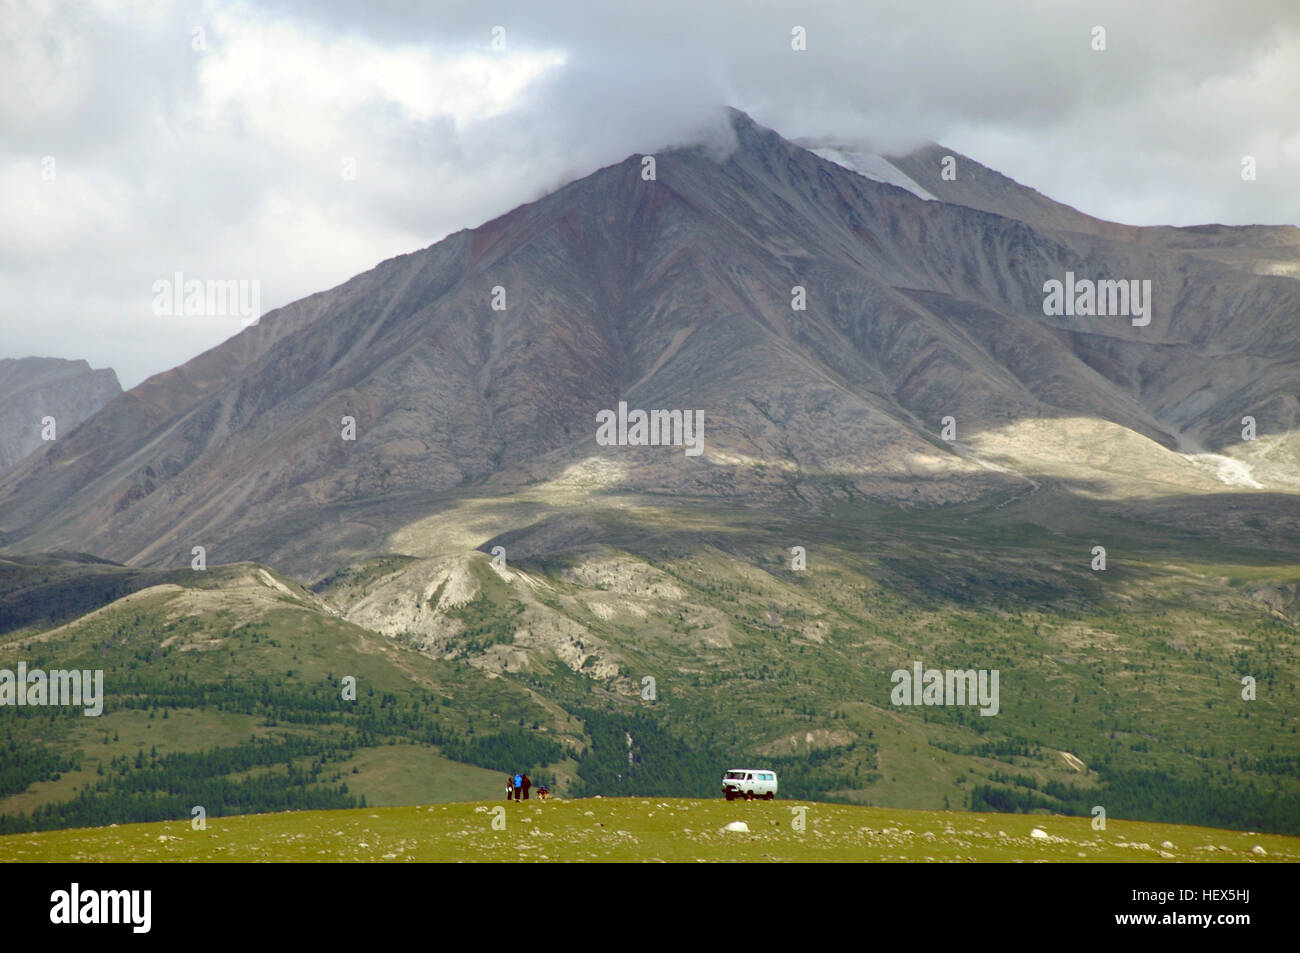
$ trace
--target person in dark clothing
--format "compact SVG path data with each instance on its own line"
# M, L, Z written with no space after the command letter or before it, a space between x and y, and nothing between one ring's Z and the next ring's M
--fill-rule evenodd
M514 793L514 780L513 776L507 776L506 793L506 800L509 801L513 799Z
M515 774L513 779L514 789L514 799L516 802L520 800L524 781L523 777L519 774Z
M529 793L532 783L526 774L522 774L522 785L523 799L529 799Z

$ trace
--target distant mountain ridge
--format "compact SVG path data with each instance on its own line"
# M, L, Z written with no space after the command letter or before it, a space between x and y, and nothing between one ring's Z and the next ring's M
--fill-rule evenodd
M75 426L101 409L123 391L112 368L94 369L84 360L69 360L56 358L28 357L20 359L0 358L0 471L19 461L42 445L45 418L54 418L54 435L70 432Z

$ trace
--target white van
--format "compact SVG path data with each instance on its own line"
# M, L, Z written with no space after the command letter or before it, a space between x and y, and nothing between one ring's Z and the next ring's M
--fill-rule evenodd
M722 790L728 802L739 796L751 801L755 797L771 800L775 798L778 785L776 772L764 769L730 769L724 775L722 781Z

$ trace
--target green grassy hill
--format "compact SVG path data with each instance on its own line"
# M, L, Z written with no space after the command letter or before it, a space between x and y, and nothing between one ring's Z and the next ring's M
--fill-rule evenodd
M434 660L333 616L307 591L260 568L241 564L193 574L193 586L170 584L146 588L62 627L40 634L12 633L0 648L0 667L104 669L104 714L86 718L80 709L7 707L0 719L0 831L188 816L194 804L216 815L246 811L367 804L415 803L492 796L504 782L501 772L486 770L499 756L528 768L564 759L566 750L549 727L555 713L521 688L462 663ZM343 697L343 677L356 679L355 701Z
M0 716L0 832L187 818L193 805L221 814L411 804L495 797L507 771L524 769L563 796L713 797L725 767L762 763L779 771L785 796L880 807L1072 814L1086 819L1100 805L1110 817L1300 834L1300 746L1296 684L1300 668L1300 559L1296 541L1279 536L1217 540L1101 511L1076 532L1064 510L1055 531L978 507L902 512L850 506L824 520L642 497L536 517L499 537L509 562L496 570L485 552L387 557L333 573L313 588L251 563L178 573L109 600L101 580L119 570L90 565L96 597L76 592L77 565L59 565L62 604L97 607L54 629L21 595L49 565L11 568L0 604L18 607L0 627L0 667L103 667L107 701L99 719L57 709L5 709ZM1000 670L1000 712L984 718L974 708L893 706L890 673L916 660L928 667ZM1108 570L1091 572L1089 550L1099 539L1108 545ZM807 548L807 569L791 569L791 545ZM356 701L341 698L343 676L357 679ZM1257 698L1242 699L1242 676L1257 680ZM450 505L438 524L451 533L459 517Z
M0 837L0 862L241 862L582 861L681 862L712 861L800 862L1293 862L1300 861L1300 839L1152 823L1110 822L1105 831L1093 831L1087 819L886 809L804 802L734 802L672 798L596 798L511 803L491 802L245 816L209 821L204 831L183 822L128 825L106 829L60 831ZM747 833L723 830L733 821L744 821ZM1047 837L1032 836L1035 827Z

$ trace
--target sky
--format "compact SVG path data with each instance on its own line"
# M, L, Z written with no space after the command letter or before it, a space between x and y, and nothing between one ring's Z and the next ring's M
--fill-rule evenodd
M1087 213L1128 224L1300 224L1300 1L1144 2L865 0L778 2L556 0L441 2L5 0L0 29L0 357L54 356L114 367L124 388L175 366L242 330L239 316L159 314L156 282L171 279L256 282L262 314L498 215L627 156L717 137L726 104L789 138L824 137L890 154L936 141ZM1254 159L1255 179L1241 175L1246 156Z

